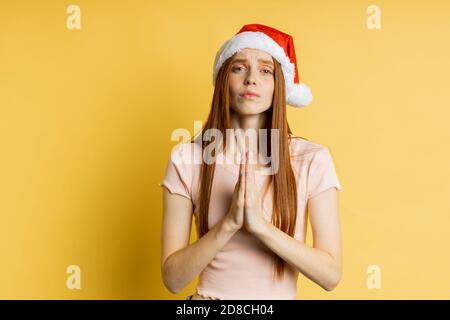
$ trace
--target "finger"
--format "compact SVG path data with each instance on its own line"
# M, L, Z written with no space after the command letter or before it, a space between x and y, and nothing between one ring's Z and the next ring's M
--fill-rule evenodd
M238 197L242 204L243 202L244 204L245 190L245 165L244 154L242 153L240 168L239 181L239 191Z
M235 136L237 142L237 146L240 154L243 155L245 151L245 138L244 138L240 135L236 135L238 136Z
M250 185L248 179L248 175L251 164L249 164L249 160L251 161L251 159L249 159L249 152L247 150L246 153L246 158L245 175L245 182L246 180L245 186L246 196L248 195L249 195L249 189ZM247 197L246 197L246 201L248 200Z
M256 189L255 191L256 186L255 177L255 167L254 162L255 164L255 158L254 153L250 152L248 153L249 161L248 160L247 163L246 187L246 192L245 194L246 198L246 202L249 206L253 203L255 195Z
M244 174L245 188L244 186L245 192L245 201L247 201L247 183L248 165L248 151L245 151L245 155L244 160L245 164L244 167Z
M244 158L244 153L241 153L240 161L239 174L239 181L241 182L244 178L245 165Z
M242 155L241 158L239 165L239 169L238 178L234 188L234 194L238 194L240 186L242 185L241 180L242 182L243 168L243 164Z
M250 161L248 165L247 181L248 181L251 188L255 187L255 171L256 161L256 157L255 153L251 152L249 154L251 160Z
M238 193L240 186L240 180L239 177L235 185L233 193L234 195Z

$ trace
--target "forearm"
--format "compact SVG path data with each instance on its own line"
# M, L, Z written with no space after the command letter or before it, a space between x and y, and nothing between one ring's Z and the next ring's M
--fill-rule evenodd
M333 257L329 253L319 249L311 247L297 240L278 229L270 223L266 221L254 234L271 250L295 268L301 273L328 291L332 290L339 282L341 275L341 267Z
M237 231L226 218L218 223L203 236L195 242L186 247L171 254L166 260L163 267L163 276L165 285L171 292L176 293L180 291L186 286L211 262L214 257Z

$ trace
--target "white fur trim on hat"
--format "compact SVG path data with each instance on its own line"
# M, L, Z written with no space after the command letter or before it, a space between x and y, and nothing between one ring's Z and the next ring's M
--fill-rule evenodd
M242 49L247 48L258 49L268 53L280 63L284 77L286 90L286 100L288 104L297 107L303 107L311 103L312 99L312 94L310 88L306 85L301 83L299 84L294 83L295 71L295 65L290 60L281 46L276 43L271 37L262 32L253 32L248 31L244 32L241 32L225 42L217 53L215 57L213 73L213 85L215 85L217 75L221 67L226 60Z

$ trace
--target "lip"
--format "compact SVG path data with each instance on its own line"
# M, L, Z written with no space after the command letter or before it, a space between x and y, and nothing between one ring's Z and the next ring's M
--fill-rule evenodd
M250 91L247 91L239 95L242 97L248 99L252 99L260 97L258 94Z

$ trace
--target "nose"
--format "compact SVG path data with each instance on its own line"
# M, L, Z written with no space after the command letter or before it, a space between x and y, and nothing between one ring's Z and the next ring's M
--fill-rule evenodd
M251 70L249 70L247 77L245 79L245 84L248 85L252 84L256 84L256 80L254 74L255 73Z

